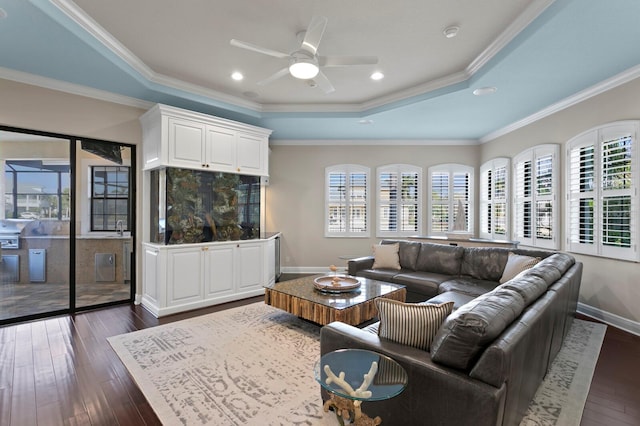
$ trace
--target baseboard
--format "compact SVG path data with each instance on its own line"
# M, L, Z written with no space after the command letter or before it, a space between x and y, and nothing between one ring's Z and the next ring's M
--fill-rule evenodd
M316 274L329 273L329 269L325 265L320 267L282 267L281 270L282 273L303 274Z
M584 315L598 320L632 334L640 336L640 323L635 321L630 320L617 315L579 302L578 305L577 311Z

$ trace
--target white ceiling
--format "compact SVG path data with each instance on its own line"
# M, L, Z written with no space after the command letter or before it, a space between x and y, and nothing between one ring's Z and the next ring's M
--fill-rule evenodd
M263 105L320 104L357 104L372 103L404 92L415 94L420 86L465 73L472 64L490 54L492 46L516 34L548 5L548 0L405 0L401 1L375 0L335 0L321 1L299 0L210 0L180 7L172 0L112 0L108 1L76 0L76 4L95 22L155 73L241 98L254 95L248 98ZM232 47L229 42L233 38L287 53L299 49L296 33L306 29L314 14L328 17L328 23L318 51L322 55L373 55L379 58L379 64L323 70L337 90L328 94L288 75L266 86L255 84L288 65L288 61ZM457 37L446 39L442 30L453 25L460 27ZM229 77L233 71L241 71L246 76L242 82L235 82ZM383 72L386 77L381 81L372 81L369 77L374 70ZM519 26L505 33L515 21Z

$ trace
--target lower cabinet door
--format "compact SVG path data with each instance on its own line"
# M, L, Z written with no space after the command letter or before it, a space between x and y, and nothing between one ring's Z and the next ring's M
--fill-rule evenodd
M237 248L237 283L239 292L261 288L264 282L264 244L239 244Z
M195 248L173 249L168 251L168 266L167 270L168 274L168 282L173 284L168 286L167 291L167 306L174 306L203 300L203 274L204 270L203 265L203 250L199 247Z
M233 293L234 285L235 245L227 245L229 246L209 247L205 253L205 266L206 270L205 277L205 299L211 299Z

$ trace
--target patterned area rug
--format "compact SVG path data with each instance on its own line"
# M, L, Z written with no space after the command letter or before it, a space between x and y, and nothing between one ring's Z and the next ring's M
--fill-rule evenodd
M249 305L109 338L109 342L127 368L164 425L337 425L335 415L323 413L319 387L313 376L313 367L319 355L319 327L259 302ZM565 425L565 419L577 419L573 423L579 423L604 333L604 325L599 333L592 323L577 320L568 339L570 343L563 348L549 378L540 389L523 425Z

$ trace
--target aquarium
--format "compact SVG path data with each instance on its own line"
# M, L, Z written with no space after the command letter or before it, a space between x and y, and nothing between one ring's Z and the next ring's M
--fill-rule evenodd
M150 171L150 188L151 222L150 242L165 244L184 244L217 241L248 240L260 238L260 177L228 173L198 171L176 168L164 168Z

